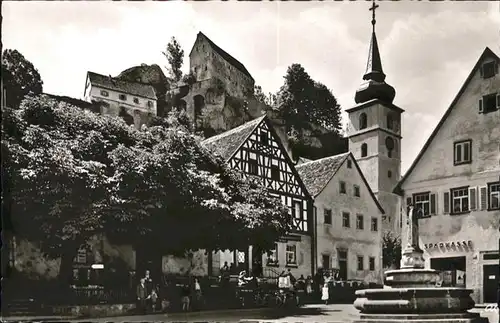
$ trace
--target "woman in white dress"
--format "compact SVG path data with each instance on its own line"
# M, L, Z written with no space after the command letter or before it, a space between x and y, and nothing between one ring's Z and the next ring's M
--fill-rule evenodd
M322 298L321 298L325 303L325 305L328 305L329 296L329 292L328 281L326 280L322 288Z

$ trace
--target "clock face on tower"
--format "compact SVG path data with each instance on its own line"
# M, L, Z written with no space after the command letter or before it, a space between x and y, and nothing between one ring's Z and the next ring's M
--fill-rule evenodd
M389 150L393 150L395 145L393 138L389 137L387 137L385 141L386 148Z

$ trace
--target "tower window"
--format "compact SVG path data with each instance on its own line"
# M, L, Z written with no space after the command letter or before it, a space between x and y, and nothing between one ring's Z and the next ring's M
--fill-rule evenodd
M119 97L120 100L126 101L127 100L127 96L123 94L120 94Z
M387 137L385 142L387 150L388 156L390 158L392 158L392 153L395 147L394 139L390 137Z
M394 130L394 119L392 115L393 114L388 114L386 118L387 118L387 128L391 130Z
M366 113L361 113L359 117L359 128L360 130L363 129L367 128L367 117Z
M364 142L361 146L361 157L366 157L367 155L367 144L365 143Z

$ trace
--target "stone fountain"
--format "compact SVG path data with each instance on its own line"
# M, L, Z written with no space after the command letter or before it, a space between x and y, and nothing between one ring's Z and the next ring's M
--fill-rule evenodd
M353 306L361 312L352 323L412 322L417 323L487 323L488 319L480 317L478 313L469 313L468 310L472 309L475 304L471 297L472 290L463 288L445 287L436 287L440 281L439 271L424 268L423 252L419 245L418 213L410 206L407 215L407 233L408 241L402 253L401 264L401 269L386 271L386 281L383 289L368 289L356 291L357 298Z

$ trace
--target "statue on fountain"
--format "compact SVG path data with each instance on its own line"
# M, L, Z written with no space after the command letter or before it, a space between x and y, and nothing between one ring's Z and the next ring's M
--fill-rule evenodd
M424 268L425 263L423 257L423 252L419 245L419 225L418 221L420 217L421 213L421 209L415 209L411 204L408 208L407 217L407 241L405 249L402 252L401 264L401 268Z

